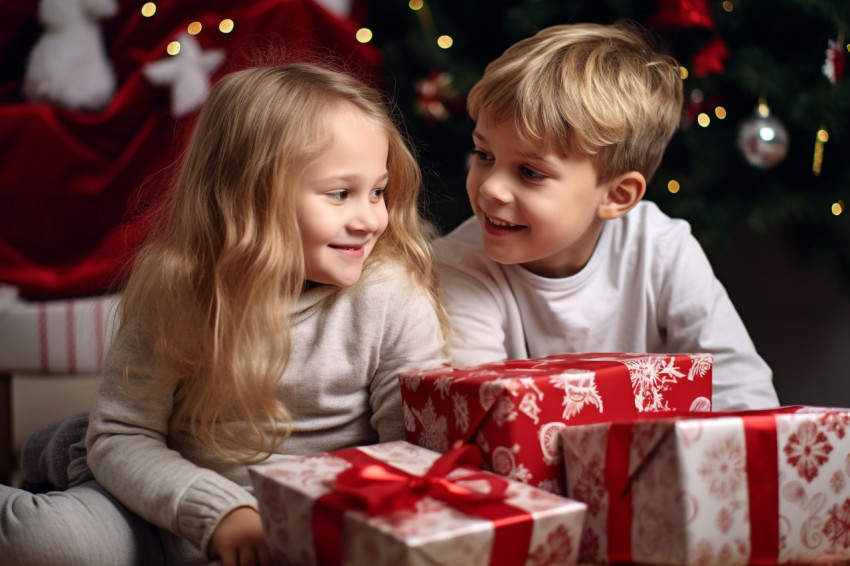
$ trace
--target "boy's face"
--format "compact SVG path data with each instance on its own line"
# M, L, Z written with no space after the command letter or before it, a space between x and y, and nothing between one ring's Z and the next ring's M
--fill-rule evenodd
M472 136L475 148L467 180L467 190L472 208L481 226L484 249L489 258L501 264L519 264L534 273L546 277L565 277L576 273L583 268L592 254L604 222L597 213L607 191L598 182L590 157L566 158L521 144L510 121L494 126L480 119Z

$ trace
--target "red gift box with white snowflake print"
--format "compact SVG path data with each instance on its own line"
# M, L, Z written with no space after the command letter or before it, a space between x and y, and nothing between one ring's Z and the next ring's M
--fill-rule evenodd
M457 566L575 566L586 508L584 504L483 471L463 460L475 447L466 445L442 455L401 440L374 445L269 461L249 468L273 564L372 566L400 566L418 564Z
M486 468L503 476L563 495L563 465L557 432L566 426L629 419L646 412L669 412L710 411L712 358L711 354L578 353L492 363L471 367L452 367L404 373L400 378L407 441L444 453L455 441L474 442L482 450Z
M567 493L589 505L580 553L580 563L621 563L686 565L711 564L850 563L850 409L785 407L774 410L725 412L653 419L646 415L631 423L606 423L560 430L565 457Z

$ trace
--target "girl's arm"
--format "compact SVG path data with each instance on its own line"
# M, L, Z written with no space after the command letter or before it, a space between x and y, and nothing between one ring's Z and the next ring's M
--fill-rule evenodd
M401 396L398 375L406 370L437 368L448 362L438 318L430 302L419 285L404 280L399 284L388 285L382 292L389 296L384 314L382 347L378 369L370 385L370 403L372 410L371 425L378 433L381 442L403 439L405 434L401 406Z
M242 506L257 510L256 500L247 490L212 470L196 465L167 444L168 420L173 408L173 388L159 388L143 395L129 392L124 386L121 371L125 363L140 357L130 346L132 331L125 330L116 340L108 357L103 379L92 411L87 437L88 463L97 481L127 507L151 523L185 537L206 553L214 531L224 516ZM134 388L149 385L142 379L133 380Z

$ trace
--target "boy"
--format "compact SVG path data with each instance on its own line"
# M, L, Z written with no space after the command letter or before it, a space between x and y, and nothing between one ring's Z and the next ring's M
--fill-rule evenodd
M769 366L759 357L740 318L685 221L671 219L642 197L681 118L682 82L676 61L653 50L643 30L626 22L613 25L584 24L552 26L514 45L488 66L468 97L468 110L475 124L473 154L466 187L475 216L436 242L445 300L453 328L451 351L453 363L463 365L574 352L706 352L714 354L713 410L774 407L779 405Z

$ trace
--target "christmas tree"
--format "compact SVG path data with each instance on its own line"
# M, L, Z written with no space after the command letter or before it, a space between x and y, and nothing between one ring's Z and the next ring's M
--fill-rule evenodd
M591 2L556 2L544 0L485 1L413 0L371 5L366 23L386 60L384 70L388 90L398 102L425 168L430 212L441 229L451 229L470 214L464 187L466 157L470 151L472 123L465 114L464 97L488 63L513 43L549 25L585 21L607 23L626 18L641 23L653 33L660 48L681 62L686 96L681 127L672 140L660 170L651 181L646 195L670 215L687 219L710 258L733 244L732 235L742 228L786 240L785 246L796 261L819 261L829 265L843 291L850 294L850 213L844 209L850 202L850 78L843 75L849 47L845 33L850 27L850 4L844 0L654 0L599 0Z

